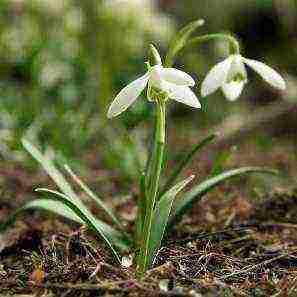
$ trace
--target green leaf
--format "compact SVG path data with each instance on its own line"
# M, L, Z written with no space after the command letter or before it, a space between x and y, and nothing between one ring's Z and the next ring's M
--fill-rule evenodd
M66 180L64 177L56 167L53 162L52 160L45 156L33 145L28 141L26 139L22 139L22 143L25 149L31 154L34 159L38 161L46 172L52 179L63 193L79 203L81 203L81 202L80 198L76 195L71 186Z
M54 181L63 193L46 189L38 189L41 191L45 191L56 195L55 197L66 205L81 219L85 222L88 227L94 231L99 235L101 235L111 249L118 261L119 260L119 256L116 251L113 247L113 244L118 246L120 245L124 246L129 239L121 240L119 243L118 237L120 236L115 236L116 232L118 232L106 224L94 217L73 190L70 184L66 180L62 174L57 169L52 161L41 153L38 149L29 142L23 138L22 143L25 148L42 166L47 173Z
M223 168L226 163L231 157L232 155L230 151L222 151L224 152L219 152L219 153L216 157L214 163L211 173L211 176L215 176L218 175L223 172Z
M98 206L105 211L105 212L120 229L123 230L123 226L122 225L116 217L112 210L104 204L104 202L87 186L72 170L68 165L66 165L64 166L66 170L73 179L85 192L93 201L95 201Z
M155 208L152 222L152 226L149 243L148 258L147 262L149 267L150 266L156 253L159 248L161 244L162 240L168 221L173 202L176 196L187 184L193 180L194 176L193 175L180 182L173 187L165 193L157 203Z
M31 201L26 204L22 207L25 210L31 208L38 208L53 212L76 222L83 225L87 225L83 218L79 217L74 211L61 201L49 199L38 199ZM131 244L127 240L125 236L120 232L114 229L107 224L100 220L95 217L93 219L97 221L97 225L101 226L101 228L107 237L112 243L123 251L129 250Z
M136 247L140 246L142 231L145 218L146 208L146 198L145 191L146 193L145 184L145 173L142 173L140 177L139 183L140 191L139 196L137 200L137 216L135 224L135 237Z
M177 55L185 46L192 33L200 26L204 24L204 19L200 19L193 22L192 22L180 30L170 44L169 47L165 60L165 67L170 67L174 64L174 60Z
M201 150L205 146L214 140L217 135L215 134L211 134L195 145L193 147L191 151L184 155L183 159L181 160L176 169L172 172L161 192L160 196L164 194L175 182L178 177L182 171L189 163L197 152Z
M8 220L0 225L0 232L4 232L7 228L15 222L17 216L29 209L40 209L52 212L67 218L75 222L83 225L87 225L83 218L79 217L74 211L65 204L63 202L49 199L35 199L37 200L30 201L20 208L10 216ZM112 228L108 225L95 218L98 222L96 223L101 224L102 228L106 234L106 236L110 238L114 245L123 251L128 251L131 245L122 234L122 233Z
M84 224L86 223L69 208L64 204L62 202L53 200L45 199L37 199L28 202L24 205L16 210L4 223L0 224L0 232L4 232L7 228L15 222L17 216L21 214L23 212L29 209L37 209L37 208L49 211L55 212L55 213L67 218L80 224Z
M30 201L23 206L22 208L23 210L32 209L42 209L48 211L50 211L62 216L75 222L80 224L85 225L85 223L83 219L76 214L73 210L63 203L64 202L48 199L37 199Z
M145 206L145 216L143 225L143 229L141 233L141 246L139 255L137 257L137 263L139 274L142 275L144 274L148 267L147 256L148 254L150 237L152 226L152 221L154 213L154 208L156 204L157 196L159 189L159 183L162 169L164 149L165 143L165 117L166 119L165 101L161 100L156 105L157 110L154 140L153 147L149 161L145 178L145 195L146 199Z
M108 232L106 228L107 224L104 223L95 218L91 213L82 203L78 204L74 202L71 198L64 194L57 191L52 190L44 188L39 188L35 190L38 192L43 192L52 194L56 195L54 197L59 201L60 201L73 211L77 216L83 220L88 227L102 237L105 241L112 251L114 255L120 264L120 259L119 255L113 246L114 242L114 239L112 234Z
M259 167L241 167L243 168L234 169L224 172L216 176L210 178L196 186L191 190L187 192L179 199L174 202L171 220L172 223L176 221L181 218L181 217L194 203L198 201L209 191L222 182L227 180L233 177L238 176L245 174L256 173L277 174L277 171L270 169L263 168Z

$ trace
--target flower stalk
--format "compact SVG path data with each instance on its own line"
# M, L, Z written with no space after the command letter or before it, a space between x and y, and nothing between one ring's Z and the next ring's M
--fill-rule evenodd
M199 45L204 43L207 42L215 40L226 40L229 44L229 50L230 54L239 54L240 52L240 45L237 39L233 36L229 34L223 33L215 33L213 34L207 34L191 38L188 35L188 40L183 45L178 47L178 49L174 51L174 55L173 57L172 51L169 50L165 60L165 66L167 67L171 67L174 61L174 57L176 57L182 51L189 47Z
M199 44L206 42L208 42L214 40L225 40L229 42L229 46L230 54L239 54L240 52L240 46L238 41L236 38L229 34L221 33L216 33L214 34L208 34L192 38L187 44L187 46L189 46Z
M141 223L137 227L137 233L140 235L137 242L139 250L139 253L137 259L138 273L141 278L150 265L149 260L149 243L151 235L152 224L157 195L159 188L159 182L161 174L164 149L165 144L166 124L166 100L168 99L166 93L160 93L149 87L147 93L148 100L154 100L156 104L156 118L154 138L152 150L150 158L148 159L147 170L144 179L144 184L141 188L142 195L145 200L142 204L144 204L144 208L138 219ZM162 65L162 61L158 52L154 46L150 44L149 51L149 65Z
M142 240L140 243L140 250L137 266L141 277L148 268L151 263L149 263L149 243L151 235L152 223L153 217L156 201L157 194L159 189L159 182L162 168L162 164L165 144L165 131L166 125L165 121L166 117L166 104L165 100L157 100L156 109L156 128L154 137L154 141L152 153L146 176L146 211L144 220L142 236L143 236Z

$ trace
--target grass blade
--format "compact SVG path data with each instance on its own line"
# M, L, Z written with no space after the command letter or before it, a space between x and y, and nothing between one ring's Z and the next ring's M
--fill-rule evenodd
M54 197L59 201L63 202L69 208L78 216L83 220L90 229L94 231L103 238L112 251L115 257L119 262L120 264L120 259L119 255L113 246L114 239L111 233L106 232L106 227L105 229L106 223L102 224L102 222L95 218L85 206L83 208L80 204L78 205L73 201L66 195L57 191L52 190L44 188L39 188L35 190L38 192L43 192L52 194L56 195Z
M185 46L190 36L198 27L203 25L204 23L204 19L200 19L193 22L192 22L183 28L178 32L176 36L169 45L169 47L165 60L165 67L170 67L174 64L174 59L177 55Z
M273 174L277 174L277 171L271 169L267 169L259 167L241 167L243 168L234 169L227 171L215 176L210 178L196 186L191 190L187 192L184 196L174 202L171 221L174 222L180 219L183 214L190 208L191 208L192 204L200 200L204 194L205 194L219 184L233 177L239 176L244 174L257 173Z
M123 226L122 225L116 217L115 215L110 208L108 208L100 198L83 182L72 170L68 165L66 165L64 166L66 170L73 179L85 192L93 201L95 201L98 206L106 212L106 213L118 227L122 230L123 230Z
M193 147L191 151L186 154L185 155L171 175L168 179L168 180L162 190L160 196L164 194L169 188L171 188L182 171L188 164L191 161L195 154L199 151L205 146L214 140L217 135L215 134L211 134L205 138Z
M149 267L152 262L156 252L159 248L161 244L162 240L168 221L173 202L176 196L187 184L193 180L194 174L186 179L180 182L173 187L165 193L157 203L154 212L152 228L150 236L149 245L148 258L147 262Z

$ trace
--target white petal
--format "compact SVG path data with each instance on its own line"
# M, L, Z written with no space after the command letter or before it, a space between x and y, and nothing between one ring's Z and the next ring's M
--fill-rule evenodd
M211 69L202 83L201 90L201 95L204 97L216 91L226 80L234 57L232 56L231 56L217 64Z
M233 59L227 77L226 82L232 81L233 80L237 80L239 75L242 79L242 80L246 80L247 79L247 75L244 63L241 55L233 55Z
M198 99L194 93L189 87L185 86L180 86L172 85L171 89L170 90L170 98L187 105L196 108L201 108L201 105Z
M284 80L275 70L263 63L255 60L244 58L243 57L243 61L255 71L267 82L274 87L283 90L286 88L286 84Z
M193 78L188 74L184 72L174 68L163 68L161 72L161 76L163 80L166 80L167 82L182 86L194 86L195 84L195 82Z
M124 111L135 101L147 84L149 79L149 75L147 72L145 75L137 79L128 85L123 89L121 91L116 97L110 106L108 112L107 117L110 118L114 117L118 115Z
M161 75L163 68L161 65L156 65L152 67L151 68L149 72L149 82L150 86L152 86L159 89L162 89L162 79Z
M228 83L224 83L222 86L222 90L226 98L230 101L234 101L239 97L242 92L244 86L246 82L247 81L241 80L243 81L232 81Z

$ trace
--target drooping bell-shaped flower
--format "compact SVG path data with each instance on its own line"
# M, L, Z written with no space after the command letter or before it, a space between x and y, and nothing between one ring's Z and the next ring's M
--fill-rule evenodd
M211 69L202 83L201 94L204 97L214 92L219 88L221 88L225 96L228 100L233 101L237 99L240 95L242 91L244 86L247 82L247 75L245 67L245 64L252 68L256 72L268 83L272 86L278 89L283 90L287 87L284 80L275 70L263 63L255 60L245 58L238 54L235 54L228 57L228 58L217 64Z
M201 106L195 94L190 88L195 85L195 81L189 74L174 68L166 68L162 66L161 59L157 59L157 64L149 68L149 70L142 76L132 82L122 89L111 104L109 108L107 116L110 118L117 116L123 112L134 103L146 86L148 86L147 96L149 101L156 101L157 94L162 94L167 98L169 98L185 104L195 108L200 108Z

